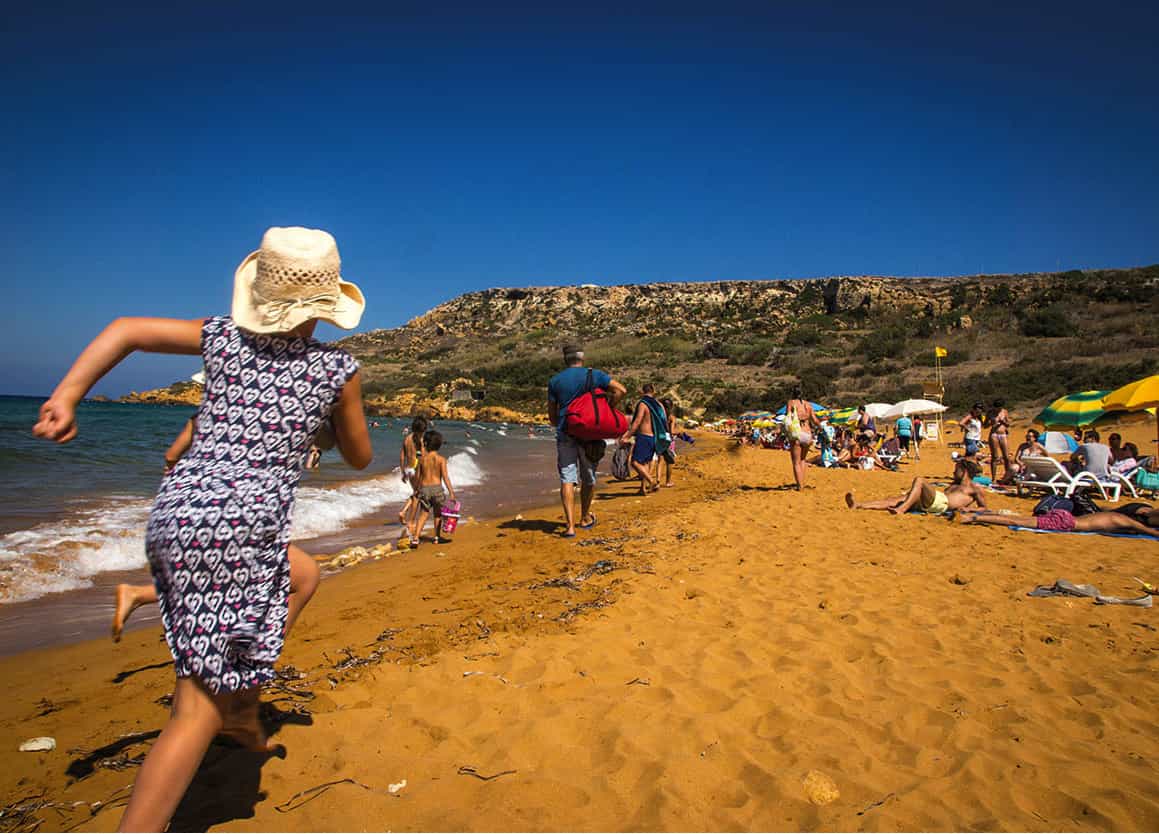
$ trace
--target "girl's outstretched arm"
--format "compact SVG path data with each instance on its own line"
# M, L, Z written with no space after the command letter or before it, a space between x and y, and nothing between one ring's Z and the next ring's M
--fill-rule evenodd
M204 319L188 320L149 318L119 318L112 323L86 347L40 410L40 418L33 430L34 435L65 444L76 435L75 408L96 382L134 351L196 355L201 353L201 331Z
M372 449L365 417L361 389L361 374L357 371L345 384L332 413L336 443L342 456L348 464L357 469L363 469L372 461Z

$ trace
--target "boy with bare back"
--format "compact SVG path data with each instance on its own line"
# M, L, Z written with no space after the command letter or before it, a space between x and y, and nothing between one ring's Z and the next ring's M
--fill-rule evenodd
M445 543L441 537L442 529L442 507L449 495L451 501L456 500L454 489L449 476L446 458L439 453L443 440L442 436L438 431L430 430L424 435L422 446L424 450L417 467L418 497L419 507L410 531L410 545L412 549L418 547L421 533L429 515L433 514L435 523L435 543Z

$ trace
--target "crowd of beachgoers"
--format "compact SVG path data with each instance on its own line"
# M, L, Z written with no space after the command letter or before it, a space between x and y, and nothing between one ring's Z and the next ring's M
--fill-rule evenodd
M801 398L799 389L778 413L754 412L710 424L709 428L733 438L738 445L789 451L793 457L795 488L804 488L807 467L897 471L905 462L921 460L922 443L937 437L953 463L953 477L944 490L928 478L916 477L905 495L868 502L858 501L852 491L846 495L847 507L956 516L962 523L982 523L1062 532L1083 531L1157 536L1159 510L1139 501L1101 510L1090 494L1117 503L1125 490L1133 497L1159 492L1159 454L1142 454L1137 444L1112 431L1104 438L1091 424L1123 414L1094 409L1063 429L1044 432L1030 425L1018 447L1011 449L1012 418L1002 399L995 399L989 407L977 402L958 420L945 421L946 406L930 401L909 401L876 409L864 404L836 413ZM1037 491L1049 493L1029 514L991 513L986 506L986 491L1006 492L1012 489L1019 494ZM1054 403L1035 420L1052 425L1043 415L1054 413ZM949 441L949 431L961 431L961 440Z

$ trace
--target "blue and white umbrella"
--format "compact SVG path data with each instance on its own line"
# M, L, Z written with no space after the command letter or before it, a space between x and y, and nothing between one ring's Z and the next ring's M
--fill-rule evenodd
M1072 435L1064 432L1056 431L1048 431L1040 436L1039 441L1046 449L1049 454L1069 454L1077 450L1079 444Z

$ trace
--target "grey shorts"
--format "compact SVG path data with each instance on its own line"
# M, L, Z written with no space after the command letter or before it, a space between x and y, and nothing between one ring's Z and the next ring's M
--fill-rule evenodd
M441 514L442 505L445 503L446 497L445 491L441 485L433 485L429 486L422 486L418 494L419 502L422 508L435 514Z

